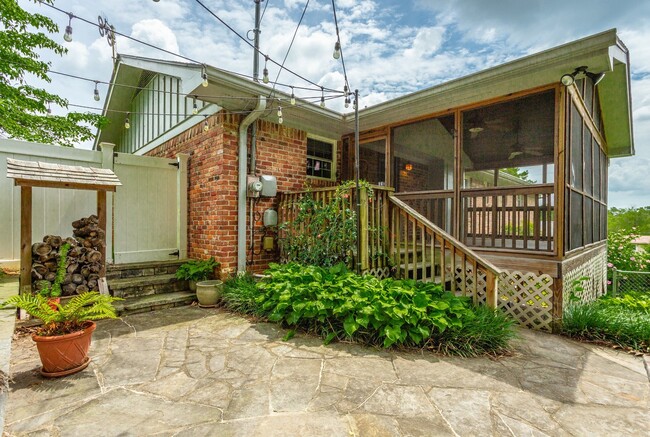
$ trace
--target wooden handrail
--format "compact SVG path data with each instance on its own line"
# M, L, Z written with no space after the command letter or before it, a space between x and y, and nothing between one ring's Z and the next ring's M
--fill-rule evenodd
M460 190L461 196L465 195L478 196L484 196L501 195L505 192L512 194L528 195L539 194L548 194L554 192L554 184L540 184L536 185L516 186L506 186L483 188L463 188Z
M392 208L391 234L392 238L390 245L394 263L397 267L397 273L410 275L415 279L422 279L426 276L435 280L437 268L443 287L449 281L452 292L460 292L464 295L470 294L476 304L479 300L479 294L484 292L487 305L495 309L497 302L497 282L502 273L500 269L482 257L460 241L428 220L428 219L394 195L389 195L388 198ZM485 277L485 290L479 289L479 270ZM446 278L448 264L451 278Z

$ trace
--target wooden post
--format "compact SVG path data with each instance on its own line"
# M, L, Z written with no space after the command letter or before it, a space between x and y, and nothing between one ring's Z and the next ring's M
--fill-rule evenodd
M360 203L359 219L360 223L359 233L360 249L359 253L361 268L361 273L362 273L368 270L369 261L368 250L368 195L367 188L361 187L358 194Z
M31 294L32 290L31 284L32 244L32 186L21 186L21 223L20 227L21 237L21 254L19 286L19 294Z
M486 274L486 303L489 308L496 309L497 307L498 278L496 278L493 272L487 269Z
M561 332L563 313L563 279L559 278L554 278L553 283L553 293L552 316L552 332L557 333Z
M104 232L103 244L100 246L99 250L102 256L101 261L101 269L99 273L100 278L105 277L106 275L106 234L107 216L107 212L106 191L98 190L97 193L97 207L98 225Z
M102 228L105 232L106 236L106 247L105 251L107 256L104 261L105 265L114 263L113 255L114 251L113 247L114 243L114 234L113 230L114 218L113 207L114 193L110 192L106 192L106 226ZM99 145L102 155L102 168L114 171L114 165L115 145L111 143L101 142Z

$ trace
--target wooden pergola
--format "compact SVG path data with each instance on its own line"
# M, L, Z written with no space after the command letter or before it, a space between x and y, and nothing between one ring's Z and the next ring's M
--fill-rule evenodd
M20 283L20 294L32 292L31 282L32 248L32 187L92 190L97 192L97 215L100 229L106 230L107 217L106 192L115 192L117 186L123 185L112 170L108 169L18 160L7 158L7 177L14 179L15 185L21 187L21 222L20 226L21 240ZM105 279L106 247L106 237L104 232L103 244L100 250L102 257L102 266L99 276Z

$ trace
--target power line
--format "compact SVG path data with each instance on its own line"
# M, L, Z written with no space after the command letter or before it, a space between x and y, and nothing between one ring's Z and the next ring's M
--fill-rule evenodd
M282 71L285 63L291 50L297 34L309 4L310 0L307 1L303 10L300 18L295 30L289 46L283 60L274 82L276 84ZM269 95L270 97L275 89L275 85L273 85L273 89Z
M204 4L199 0L194 0L202 7L211 15L226 27L238 37L248 45L255 50L255 46L246 38L240 34L217 15ZM306 82L318 87L321 86L310 80L288 68L284 68L287 71ZM284 66L281 65L266 54L259 52L264 55L266 60L271 62L282 69ZM341 91L328 88L327 90L330 92L339 92Z
M340 42L340 38L338 22L336 11L335 0L332 0L333 13L336 32L338 47L340 53L342 66L344 75L344 79L346 87L348 92L351 92L351 90L348 79L346 69L342 48ZM346 102L348 97L346 96Z
M189 57L171 51L147 42L143 41L120 32L113 29L111 31L115 34L130 40L165 53L185 60L195 64L206 66L206 64ZM42 2L41 4L53 9L70 17L91 25L95 27L100 28L99 24L84 18L76 15L71 12L67 12L51 4ZM319 85L311 81L288 69L286 70L303 80L313 85L318 88L312 88L292 85L279 83L277 85L289 88L303 89L312 91L322 89ZM251 76L233 71L222 69L221 70L231 74L250 79L253 77ZM328 89L328 92L340 93L341 91L332 89ZM237 33L221 19L217 17L218 19L234 32ZM277 62L269 58L274 63L278 66ZM238 33L236 34L241 38L243 38ZM251 44L244 39L250 46Z

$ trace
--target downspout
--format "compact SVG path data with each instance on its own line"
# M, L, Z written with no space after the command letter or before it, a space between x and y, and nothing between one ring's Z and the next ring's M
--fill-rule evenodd
M246 206L247 184L247 134L249 126L261 116L262 112L266 107L266 100L265 96L259 96L258 102L254 110L245 117L240 124L239 128L238 145L238 158L239 162L238 171L238 201L237 242L237 273L243 273L246 269Z

